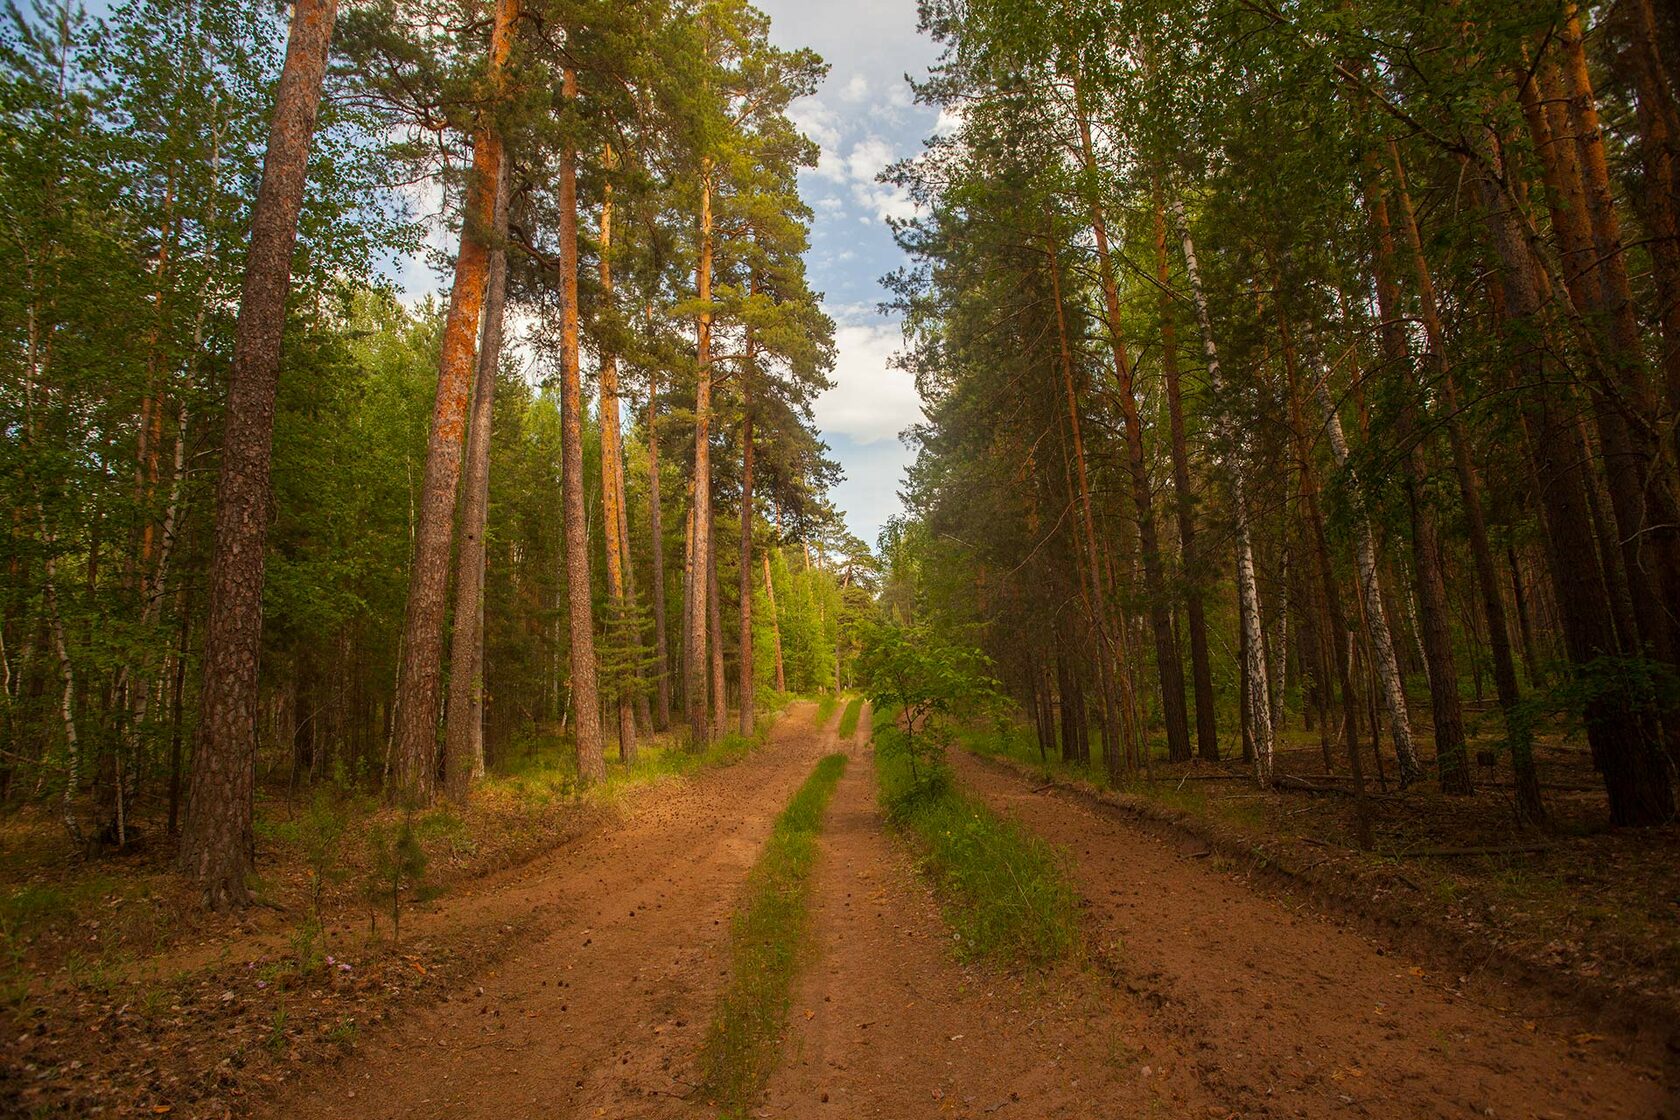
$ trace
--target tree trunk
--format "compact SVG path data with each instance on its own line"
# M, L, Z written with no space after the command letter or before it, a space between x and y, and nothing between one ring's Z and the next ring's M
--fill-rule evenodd
M1406 696L1385 607L1370 522L1361 505L1355 519L1356 564L1365 611L1365 620L1373 651L1373 669L1379 682L1385 710L1400 766L1402 787L1418 779L1422 773L1413 742ZM1349 450L1339 415L1325 385L1319 383L1316 393L1334 459L1357 503L1362 503L1360 482L1351 467Z
M599 413L601 436L603 518L607 581L614 643L639 642L630 625L633 603L626 591L626 555L624 501L617 356L603 341L599 355ZM636 761L636 733L630 674L622 670L613 688L617 714L617 731L621 761L628 765ZM604 183L599 238L599 275L602 298L609 308L613 297L612 248L613 197L611 181ZM613 150L609 144L603 155L603 169L609 172L613 169ZM619 658L631 656L630 650L620 650Z
M453 529L480 314L484 298L504 143L494 127L482 126L474 134L472 173L468 186L449 309L445 323L436 394L421 495L394 704L390 798L415 806L430 804L434 794L439 762L439 713L444 631ZM518 16L518 0L498 0L489 53L490 86L499 94Z
M701 749L710 741L711 729L706 700L708 608L708 576L710 569L711 482L710 437L712 381L711 337L712 323L712 252L711 161L703 161L696 290L701 309L696 318L697 354L692 569L685 686L691 749Z
M786 693L786 682L781 639L779 627L779 616L776 601L769 554L767 551L763 558L764 577L774 645L774 655L776 688L779 693Z
M562 483L573 699L577 715L575 736L579 782L587 787L605 778L593 620L583 465L582 408L579 357L577 156L575 147L569 140L561 149L559 175L559 266L563 308L560 362L563 459ZM570 101L579 97L575 71L567 67L563 76L563 96Z
M1487 623L1496 694L1505 717L1507 738L1511 745L1518 818L1536 824L1544 820L1544 808L1532 755L1532 746L1517 707L1521 698L1507 619L1481 497L1481 487L1463 420L1461 398L1454 369L1446 356L1445 335L1438 302L1398 145L1390 140L1389 150L1403 225L1411 252L1431 364L1443 396L1448 432L1482 609Z
M1472 789L1458 689L1456 660L1451 642L1444 579L1441 572L1438 523L1424 490L1429 470L1424 458L1423 434L1417 421L1419 402L1428 389L1411 383L1412 360L1402 324L1394 244L1385 194L1374 182L1367 185L1366 198L1375 236L1375 283L1382 322L1380 333L1385 357L1390 365L1405 372L1397 440L1403 453L1403 473L1412 532L1414 571L1422 623L1417 629L1429 678L1439 784L1444 793L1468 795ZM1414 779L1405 755L1400 756L1402 787ZM1366 163L1375 165L1374 153Z
M1107 317L1108 336L1124 430L1128 469L1138 527L1150 621L1153 634L1169 757L1173 761L1187 761L1191 756L1182 664L1172 630L1153 506L1153 496L1143 442L1142 424L1133 383L1133 369L1121 330L1121 316L1117 286L1110 254L1106 218L1095 180L1097 168L1089 120L1080 97L1080 86L1075 82L1076 113L1087 183L1087 203L1096 244L1100 283Z
M1111 624L1101 582L1100 560L1088 479L1088 472L1069 334L1061 289L1059 251L1052 216L1047 253L1058 334L1060 363L1071 443L1072 475L1077 483L1076 498L1080 507L1085 560L1081 567L1080 589L1086 615L1097 637L1097 661L1105 743L1114 741L1115 646L1110 629Z
M1191 482L1178 357L1175 314L1171 290L1165 212L1160 183L1156 183L1154 202L1156 273L1159 290L1162 339L1162 364L1169 411L1176 518L1180 541L1181 562L1194 691L1198 753L1204 761L1216 762L1219 758L1214 690L1212 682L1205 612L1206 581L1196 537L1194 513L1195 495Z
M252 224L231 368L221 471L218 480L199 721L178 858L181 870L198 884L208 905L217 909L246 904L254 840L252 823L256 751L255 733L266 539L270 517L270 455L285 309L307 165L336 10L336 0L296 0Z
M750 556L753 530L753 425L751 387L749 380L744 386L745 399L742 426L743 459L742 478L740 563L739 568L740 584L738 671L739 691L739 729L742 736L750 737L755 729L755 710L754 653L752 627L752 568ZM753 346L749 331L747 363L750 377Z
M651 592L655 634L656 692L655 730L667 731L671 724L671 671L668 636L665 560L660 489L660 470L658 436L657 370L649 369L648 429Z
M722 627L721 595L717 564L715 504L713 510L714 520L707 534L710 545L707 554L706 574L707 594L707 623L709 631L711 714L711 733L713 738L720 738L727 733L727 704L724 644Z
M1232 491L1232 505L1236 531L1237 577L1240 623L1244 633L1245 699L1255 748L1254 755L1257 777L1262 785L1270 785L1274 742L1270 718L1269 688L1263 659L1260 605L1255 573L1253 551L1240 446L1227 417L1220 416L1216 421L1237 460L1225 464ZM1181 238L1187 272L1203 340L1210 388L1217 397L1220 385L1218 353L1193 241L1181 199L1174 195L1171 202Z
M473 782L482 778L485 768L483 748L483 674L484 590L490 450L495 388L501 352L505 301L508 170L505 161L499 175L479 349L467 443L460 539L457 551L454 620L451 638L450 683L445 712L445 794L456 805L464 803Z
M1503 303L1512 328L1510 338L1523 380L1516 398L1520 404L1543 509L1549 562L1571 662L1580 670L1617 652L1597 549L1590 529L1582 462L1571 449L1569 410L1555 402L1538 322L1540 300L1534 260L1518 220L1489 172L1478 179L1484 216L1501 271ZM1664 752L1640 720L1635 699L1618 689L1601 689L1586 701L1583 712L1589 742L1603 773L1613 822L1618 825L1656 825L1671 819L1675 807Z

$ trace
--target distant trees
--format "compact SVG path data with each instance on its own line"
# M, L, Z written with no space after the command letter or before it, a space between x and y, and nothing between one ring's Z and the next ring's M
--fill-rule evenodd
M1199 746L1209 755L1220 697L1262 782L1269 781L1275 720L1317 719L1327 766L1334 732L1358 777L1387 737L1404 784L1433 775L1449 795L1472 789L1462 694L1492 676L1523 820L1544 817L1530 741L1538 710L1563 710L1585 730L1617 824L1656 824L1672 817L1676 686L1674 519L1680 468L1665 436L1680 402L1670 388L1674 227L1666 208L1675 103L1673 30L1648 4L1482 4L1432 12L1375 2L1333 8L987 0L923 5L923 25L946 49L922 97L946 106L959 127L889 173L923 206L898 234L915 263L894 279L928 419L911 479L913 522L894 528L888 596L897 613L983 627L1001 673L1048 745L1084 759L1093 705L1111 772L1148 765L1151 730L1159 726L1169 758L1189 757L1182 636L1188 636ZM1156 528L1156 478L1171 477L1177 542Z

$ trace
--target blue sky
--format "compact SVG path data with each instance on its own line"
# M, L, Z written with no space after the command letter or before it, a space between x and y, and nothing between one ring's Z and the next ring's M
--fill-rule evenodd
M816 419L847 477L834 495L852 530L872 545L883 522L898 510L897 485L910 455L897 434L921 416L911 377L889 365L900 343L899 324L876 311L884 294L878 279L903 262L885 219L910 213L907 199L874 179L889 162L916 153L937 125L937 110L914 104L904 74L922 77L937 53L933 42L916 32L916 0L756 0L772 21L771 38L782 47L814 47L830 65L830 74L818 93L796 104L792 117L823 150L820 166L801 175L802 192L816 214L808 265L812 286L825 294L825 306L837 325L836 387L816 403Z

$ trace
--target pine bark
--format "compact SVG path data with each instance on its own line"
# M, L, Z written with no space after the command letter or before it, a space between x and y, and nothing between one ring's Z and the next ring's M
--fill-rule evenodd
M439 767L439 730L443 645L453 528L480 315L484 301L496 197L503 156L503 141L495 124L484 123L475 131L472 163L450 301L444 328L438 380L421 493L393 714L389 797L419 807L433 800ZM498 0L489 53L490 86L500 93L518 14L518 0Z
M1095 180L1097 169L1089 119L1081 103L1075 107L1087 182L1087 203L1096 244L1099 276L1108 323L1107 330L1123 423L1128 469L1139 532L1139 540L1169 755L1173 761L1187 761L1191 756L1182 664L1172 628L1153 505L1153 495L1143 443L1142 423L1133 382L1133 369L1121 328L1121 315L1117 286L1110 251L1106 216ZM1081 101L1076 83L1076 103Z
M739 578L740 605L739 614L738 680L739 684L739 731L742 736L749 737L754 733L756 717L755 708L754 651L752 624L752 579L751 546L753 531L753 496L754 436L750 377L753 357L753 344L749 333L747 348L748 380L744 386L744 413L742 423L742 441L743 449Z
M455 804L465 803L472 784L484 775L483 722L483 676L484 590L490 454L495 387L501 353L506 289L507 168L504 162L499 179L467 446L456 563L455 604L450 657L450 683L445 710L445 795Z
M576 711L575 736L579 782L587 786L605 778L592 603L583 468L582 401L579 355L577 151L569 140L561 150L559 165L559 280L562 290L561 374L562 488L573 702ZM570 102L578 97L577 73L568 67L563 74L563 96Z
M614 616L613 641L624 641L630 635L624 623L633 605L626 588L626 557L622 451L617 354L603 342L599 355L599 414L601 433L603 520L608 594ZM605 183L600 222L598 270L602 299L610 306L613 295L612 255L613 215L612 183ZM633 700L629 680L621 680L614 689L620 757L625 764L634 763L637 753ZM611 146L607 147L602 163L609 172L614 164Z
M1521 379L1519 402L1543 510L1548 562L1571 662L1580 669L1618 653L1597 546L1591 531L1583 462L1567 433L1572 423L1566 402L1556 401L1539 316L1541 305L1539 272L1519 220L1491 172L1485 172L1477 181L1490 242L1501 270L1501 296ZM1613 822L1618 825L1655 825L1668 821L1674 813L1673 792L1664 754L1628 696L1605 688L1588 699L1583 711L1588 739L1605 781Z
M695 451L692 514L693 536L685 686L691 749L702 749L711 739L711 721L708 717L706 691L708 653L708 574L710 570L711 484L710 439L712 384L713 375L711 351L712 315L712 167L709 159L702 168L699 246L696 270L696 293L701 309L696 317L697 373L695 408Z
M231 370L222 463L218 484L199 719L178 856L179 868L201 888L205 902L214 909L245 905L254 844L253 815L256 751L255 727L262 628L262 594L271 503L270 461L282 331L307 166L336 12L336 0L296 0L252 222Z
M649 524L651 567L651 597L654 621L656 706L654 714L654 726L657 731L666 731L671 725L671 670L668 633L668 625L658 432L658 371L649 370L648 432L649 480Z
M779 618L771 569L770 558L767 551L763 558L764 578L773 638L776 687L777 692L786 693L786 682L781 639L779 627Z

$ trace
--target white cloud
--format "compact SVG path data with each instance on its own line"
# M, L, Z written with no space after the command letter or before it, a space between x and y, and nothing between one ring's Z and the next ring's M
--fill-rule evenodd
M892 366L892 356L901 344L900 326L895 322L844 322L846 309L839 309L840 322L835 337L837 356L833 378L836 386L818 398L814 406L816 420L823 431L843 435L862 445L894 440L905 427L924 419L912 377Z
M826 149L837 148L841 141L840 118L836 112L823 103L819 97L814 96L801 99L791 105L787 112L788 119L805 135Z
M869 91L869 81L862 73L853 73L845 86L841 88L840 93L842 100L855 104L861 102L867 98Z
M963 124L963 111L961 106L942 106L933 127L934 134L940 136L948 136L953 135L959 131Z
M872 182L895 158L894 148L881 137L871 136L853 145L846 162L847 169L853 179L862 182Z

